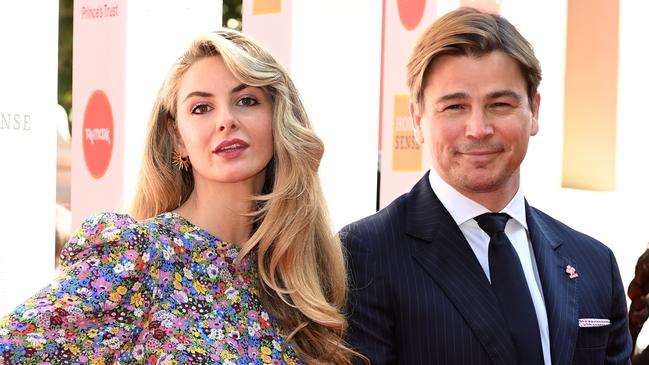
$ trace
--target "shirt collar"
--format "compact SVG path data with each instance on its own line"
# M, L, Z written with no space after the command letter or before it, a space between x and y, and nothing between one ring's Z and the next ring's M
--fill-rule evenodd
M450 214L458 226L470 220L479 215L490 212L490 210L478 203L461 194L441 178L434 169L431 169L429 175L429 182L433 191ZM512 199L501 212L509 215L527 230L526 216L525 211L525 203L521 187L520 187Z

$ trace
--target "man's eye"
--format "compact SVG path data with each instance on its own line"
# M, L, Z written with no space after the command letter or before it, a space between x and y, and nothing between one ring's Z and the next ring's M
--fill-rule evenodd
M238 106L253 106L259 104L259 103L255 98L249 97L244 97L240 99L239 99L236 104Z
M512 106L508 103L502 102L495 102L497 103L493 103L493 107L498 108L506 108Z
M459 104L453 104L455 105L450 105L444 108L444 110L452 110L450 111L457 110L462 110L463 108L463 106Z
M191 110L191 113L194 114L204 114L214 109L209 105L207 104L198 104L194 106L193 106Z

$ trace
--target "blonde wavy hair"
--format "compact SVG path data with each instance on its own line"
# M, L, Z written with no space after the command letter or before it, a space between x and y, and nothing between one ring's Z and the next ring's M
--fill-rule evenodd
M191 171L184 173L172 165L174 146L173 133L177 108L177 95L181 79L187 70L198 60L205 57L220 56L231 73L242 83L263 89L270 97L273 107L272 127L274 151L271 161L266 168L266 179L261 194L250 198L257 208L249 214L254 228L250 238L243 244L239 259L249 254L256 254L259 276L259 295L266 308L278 322L286 337L301 359L311 364L351 364L350 357L355 353L347 347L343 339L347 326L347 321L341 312L346 298L346 269L340 242L332 230L318 175L318 169L324 150L323 143L315 134L294 85L286 72L270 54L249 38L238 32L230 30L222 30L197 36L186 52L171 69L157 97L149 124L144 157L131 213L135 219L144 219L176 208L187 200L195 185Z

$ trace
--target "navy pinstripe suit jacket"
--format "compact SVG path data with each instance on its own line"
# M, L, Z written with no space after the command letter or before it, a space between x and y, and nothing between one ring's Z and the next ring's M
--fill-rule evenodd
M378 213L347 226L340 232L348 257L351 285L347 310L350 322L348 341L354 348L368 357L373 365L394 364L517 364L517 354L494 295L485 274L457 225L433 192L426 174L409 193L403 195ZM548 316L552 364L628 364L631 353L631 340L628 330L625 294L615 259L610 249L594 239L576 231L532 207L526 206L529 232L536 259ZM578 324L580 318L610 319L610 326L581 329ZM572 279L566 273L566 265L574 266L579 276Z

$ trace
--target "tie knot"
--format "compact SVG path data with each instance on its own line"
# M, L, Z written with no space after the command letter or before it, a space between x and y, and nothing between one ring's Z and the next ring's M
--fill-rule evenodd
M512 217L505 213L485 213L474 218L477 222L480 228L487 233L490 237L499 232L504 232L504 230L508 220Z

